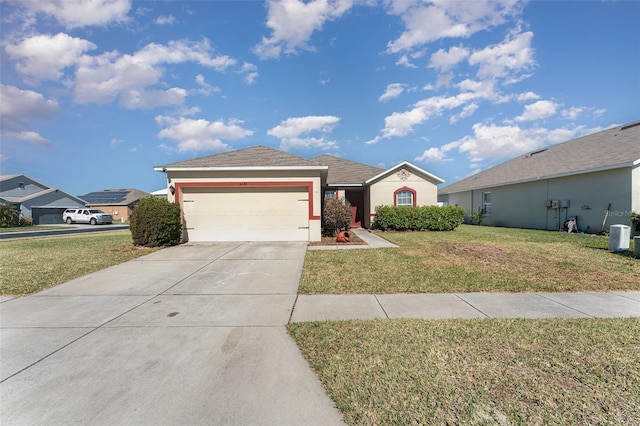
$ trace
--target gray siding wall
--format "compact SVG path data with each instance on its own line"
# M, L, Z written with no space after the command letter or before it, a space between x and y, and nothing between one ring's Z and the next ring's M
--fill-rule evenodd
M0 193L2 196L13 197L25 197L49 188L38 184L24 176L17 176L0 183ZM24 184L23 188L20 188L20 181Z
M611 203L611 210L605 225L606 230L613 224L630 224L630 213L632 209L632 198L640 198L640 186L632 187L632 183L637 184L640 178L638 171L630 168L612 170L551 179L542 179L538 181L476 190L440 196L438 200L462 207L468 213L482 207L483 193L491 191L491 214L483 217L482 225L553 230L559 230L567 217L577 216L579 229L593 233L600 231L608 204ZM545 200L562 200L568 198L570 205L568 209L552 209L545 206Z

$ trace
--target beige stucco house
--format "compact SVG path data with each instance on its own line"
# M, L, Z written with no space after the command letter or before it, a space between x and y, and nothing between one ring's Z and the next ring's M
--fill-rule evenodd
M78 197L86 201L87 205L91 208L99 209L111 215L114 221L128 221L133 212L134 208L141 199L150 195L149 193L136 189L129 188L127 189L108 189L87 193Z
M443 180L417 167L405 162L386 170L330 156L307 159L265 146L264 145L159 166L154 169L167 174L168 200L182 204L185 241L319 241L321 237L321 214L325 197L344 197L351 202L354 210L354 226L369 227L375 214L375 206L383 204L435 205L437 201L436 185Z
M479 209L483 212L482 225L552 230L561 230L567 218L576 217L579 231L596 234L602 230L605 217L604 231L614 224L630 225L631 211L640 212L640 121L610 129L525 154L487 170L442 188L438 192L438 201L445 205L458 205L467 211L467 221L471 212Z

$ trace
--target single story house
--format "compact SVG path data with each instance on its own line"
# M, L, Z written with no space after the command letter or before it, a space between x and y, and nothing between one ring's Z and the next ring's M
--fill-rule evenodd
M32 218L33 224L37 225L48 224L63 224L62 214L66 208L74 208L85 207L85 201L82 199L69 194L59 189L49 187L23 174L0 175L0 203L12 203L20 212L23 217Z
M443 180L406 162L385 170L329 156L307 159L265 146L257 146L160 166L153 169L167 173L168 200L181 204L184 220L184 241L319 241L321 237L321 216L324 197L344 197L352 204L354 211L354 226L370 226L377 205L435 205L437 201L437 184Z
M631 211L640 212L640 121L606 130L528 153L442 188L438 192L438 201L444 205L458 205L467 211L467 221L472 211L482 211L482 225L552 230L561 230L567 218L576 218L580 232L597 233L613 224L630 225Z
M128 221L136 205L142 197L150 196L150 194L137 189L106 189L99 191L93 192L79 196L81 199L85 200L90 208L99 209L111 215L114 221Z

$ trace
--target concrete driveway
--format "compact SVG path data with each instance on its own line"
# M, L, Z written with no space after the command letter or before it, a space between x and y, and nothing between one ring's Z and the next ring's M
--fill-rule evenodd
M319 425L342 424L341 415L326 395L284 327L292 313L306 248L306 243L221 243L177 246L73 280L35 295L3 301L0 307L1 342L0 423L4 425L42 424L143 425L201 424L268 425Z

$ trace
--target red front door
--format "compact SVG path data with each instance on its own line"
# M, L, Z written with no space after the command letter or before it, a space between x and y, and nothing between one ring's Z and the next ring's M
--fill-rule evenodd
M362 227L364 204L364 191L350 191L346 190L345 193L345 199L351 204L352 214L351 222L350 226L353 228L358 228Z

